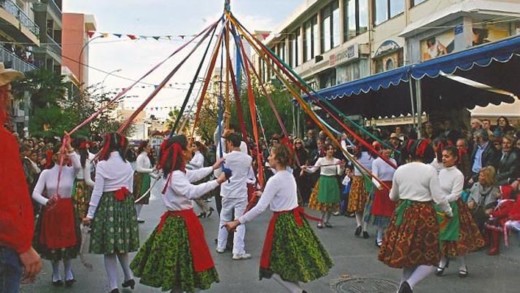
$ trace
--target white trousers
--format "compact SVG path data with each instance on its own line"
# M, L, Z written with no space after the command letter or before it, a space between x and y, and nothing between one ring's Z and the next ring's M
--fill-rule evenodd
M227 240L228 232L223 225L227 222L231 221L243 215L247 207L247 198L230 198L222 197L222 209L220 215L220 220L218 230L218 235L217 248L221 250L225 249ZM245 253L245 245L244 241L246 229L245 225L239 225L236 230L234 234L233 254L241 254ZM233 211L234 213L234 219L233 216Z

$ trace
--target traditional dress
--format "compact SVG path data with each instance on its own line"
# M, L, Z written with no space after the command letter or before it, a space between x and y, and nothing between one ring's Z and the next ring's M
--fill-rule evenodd
M43 206L40 215L37 220L34 239L34 246L43 258L53 261L65 260L77 257L81 241L80 237L79 222L76 216L71 197L76 173L79 169L80 165L76 155L70 156L76 167L62 166L56 165L50 169L44 170L41 174L33 192L33 198ZM54 196L59 196L57 202L53 205L47 206L48 199ZM59 175L59 190L58 187L58 179Z
M93 190L87 215L88 218L93 219L91 226L90 253L98 254L122 254L135 251L139 248L139 240L137 219L134 207L133 198L131 194L133 186L133 170L129 162L125 162L117 151L110 153L108 160L98 162L96 169L95 185Z
M140 282L145 285L166 290L178 289L188 292L194 292L196 288L207 289L215 282L219 282L219 278L206 242L202 225L193 211L191 200L200 197L218 186L216 179L211 181L197 185L192 185L191 182L196 182L212 173L212 166L197 170L187 170L186 173L179 170L173 171L166 191L163 195L163 201L167 209L163 215L159 224L136 255L130 266L136 276L141 278Z
M373 203L371 209L371 213L373 216L373 224L380 227L385 228L389 223L390 218L395 210L395 202L390 199L389 194L390 190L392 187L392 182L395 171L394 167L385 162L382 158L378 158L373 161L372 168L372 174L381 180L388 188L378 189L382 186L377 180L373 179L372 182L375 187ZM395 160L391 158L387 159L396 165L397 165Z
M152 167L151 162L146 151L142 151L138 156L136 160L136 164L134 178L134 185L133 190L134 196L134 200L136 200L143 196L150 188L151 184L151 178L150 174L155 170ZM137 204L148 204L150 196L150 191L147 196L135 203Z
M309 225L306 219L302 208L298 207L296 183L292 174L286 170L278 172L268 181L257 205L245 214L238 218L239 222L243 224L252 220L260 214L269 206L274 213L269 225L262 253L260 268L260 278L269 278L274 274L278 274L283 281L298 282L308 282L326 275L333 264L330 257Z
M72 198L75 210L78 217L80 221L86 216L89 205L91 193L94 186L94 182L91 177L92 164L91 161L92 158L89 153L89 157L85 161L85 166L77 173L72 192Z
M417 162L412 162L399 167L394 174L392 188L389 196L394 201L399 201L386 233L378 256L379 260L391 267L397 268L414 267L421 265L437 265L441 257L439 242L439 227L432 199L445 212L450 212L451 208L441 193L436 170L432 166Z
M365 182L363 178L363 173L356 166L354 169L354 175L352 179L351 189L350 189L348 205L347 210L350 213L356 212L357 213L363 213L367 201L368 195ZM372 166L373 159L368 152L362 152L358 162L370 171Z
M466 204L460 198L464 183L464 177L461 171L455 166L441 168L439 175L439 180L441 189L452 209L453 213L453 218L449 219L439 218L441 226L440 237L443 255L449 257L463 256L484 246L484 240Z
M309 207L315 210L325 212L334 212L339 210L340 192L338 179L337 177L341 172L340 160L336 158L329 159L326 157L320 157L312 167L305 170L310 173L313 173L320 169L320 177L316 187L311 196Z

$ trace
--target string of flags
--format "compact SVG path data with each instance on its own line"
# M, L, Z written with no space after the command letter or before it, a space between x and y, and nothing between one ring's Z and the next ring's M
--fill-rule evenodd
M153 39L157 41L162 40L166 40L170 41L175 40L189 40L197 36L195 34L189 35L155 35L151 36L147 35L125 34L119 33L112 33L92 31L88 31L87 34L90 40L91 39L96 37L105 38L115 37L120 38L126 38L132 40L146 40ZM220 34L215 34L216 38ZM243 40L243 38L245 37L241 36Z

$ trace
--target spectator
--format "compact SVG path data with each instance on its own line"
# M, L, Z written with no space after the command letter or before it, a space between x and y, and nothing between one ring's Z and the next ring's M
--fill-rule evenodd
M504 116L500 116L497 120L497 125L493 132L494 136L497 137L501 137L507 134L509 134L513 135L515 130L515 128L511 126L508 119Z
M520 175L520 159L519 154L513 147L514 138L508 135L507 135L502 138L502 147L500 155L501 155L497 168L497 176L496 178L498 186L509 184L515 181Z
M472 177L469 181L470 184L472 184L478 180L478 176L479 172L482 168L490 165L496 167L497 159L497 151L493 145L489 141L489 137L487 132L483 129L475 131L474 136L475 146L472 152L471 159L470 161L472 165L471 164Z
M497 203L497 200L500 195L500 190L495 184L496 180L495 176L496 172L494 167L489 166L481 169L478 177L478 181L474 183L470 190L470 192L467 204L472 213L476 223L480 231L484 233L484 225Z
M492 126L491 125L491 121L488 119L483 119L481 120L482 124L482 129L483 129L487 132L489 137L493 136Z

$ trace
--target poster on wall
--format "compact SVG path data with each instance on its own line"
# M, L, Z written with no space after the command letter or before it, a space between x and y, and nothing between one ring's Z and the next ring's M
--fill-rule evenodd
M473 36L472 41L472 45L476 46L487 43L492 42L512 36L511 35L508 23L488 24L484 26L479 23L474 23L472 30Z
M424 61L454 52L455 33L454 30L449 30L440 34L433 36L427 38L421 41L421 60Z

